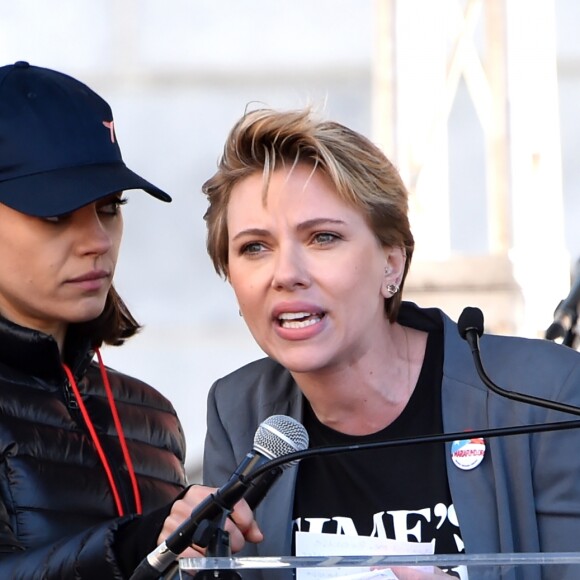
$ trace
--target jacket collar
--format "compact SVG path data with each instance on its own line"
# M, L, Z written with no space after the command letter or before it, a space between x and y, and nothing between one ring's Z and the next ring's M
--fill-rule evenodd
M37 377L50 382L62 383L65 377L61 362L61 358L57 343L52 336L14 323L0 316L0 362L19 372ZM72 325L66 340L64 358L71 369L76 379L80 379L84 374L93 357L94 352L90 347L89 339L75 336L74 327Z

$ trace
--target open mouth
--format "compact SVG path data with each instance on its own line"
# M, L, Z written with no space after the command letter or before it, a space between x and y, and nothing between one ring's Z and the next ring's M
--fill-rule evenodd
M282 313L277 317L278 323L282 328L295 329L304 328L316 324L325 316L324 313L294 312L290 312L288 313Z

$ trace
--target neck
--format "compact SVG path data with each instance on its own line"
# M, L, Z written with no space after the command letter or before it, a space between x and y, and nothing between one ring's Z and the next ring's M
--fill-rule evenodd
M353 435L363 435L376 432L391 424L401 413L407 404L414 390L422 367L427 337L426 333L394 324L391 328L384 342L375 346L369 355L353 364L346 366L314 373L294 374L294 378L311 405L318 419L327 426L337 431Z
M66 326L59 326L55 327L35 328L37 330L53 337L53 338L57 344L59 352L62 359L67 328Z

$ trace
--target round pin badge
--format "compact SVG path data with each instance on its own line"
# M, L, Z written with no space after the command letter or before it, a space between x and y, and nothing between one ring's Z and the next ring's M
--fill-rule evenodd
M485 442L483 438L471 438L473 439L457 440L452 443L451 450L451 455L453 463L459 468L463 470L470 470L478 466L482 461L484 457L486 448Z

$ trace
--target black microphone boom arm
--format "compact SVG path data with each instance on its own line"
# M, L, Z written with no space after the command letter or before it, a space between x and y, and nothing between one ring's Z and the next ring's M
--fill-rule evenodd
M478 308L468 307L463 310L458 321L458 329L460 334L470 346L477 372L480 378L489 389L501 396L517 401L545 408L568 413L578 416L580 416L580 408L570 405L529 395L519 392L510 391L502 388L495 384L488 376L483 366L480 354L479 345L479 338L483 333L483 314Z

